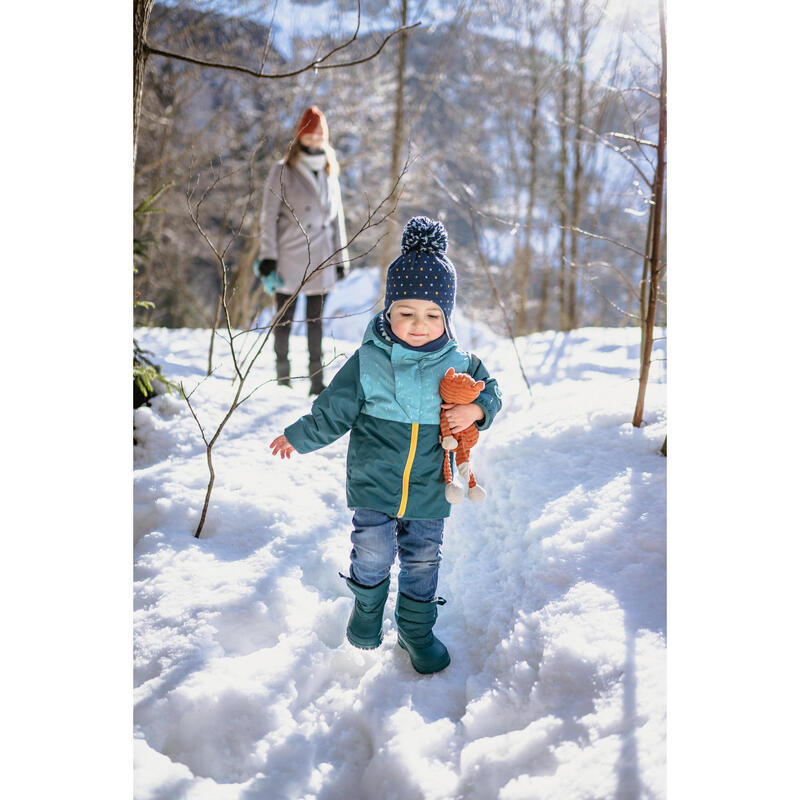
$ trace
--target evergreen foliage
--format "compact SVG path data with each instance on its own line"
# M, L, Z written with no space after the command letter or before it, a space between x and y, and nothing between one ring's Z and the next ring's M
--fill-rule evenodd
M147 356L153 354L142 349L134 337L133 344L133 408L139 407L156 394L156 381L170 393L172 389L178 387L164 376L159 365L150 360ZM164 209L154 207L154 203L161 194L173 185L171 181L157 189L141 202L134 210L134 223L142 220L148 215L162 211ZM134 237L133 244L134 265L133 270L137 273L136 260L144 261L150 258L149 248L154 240L149 231ZM134 310L138 308L154 308L154 303L140 299L137 294L134 298Z

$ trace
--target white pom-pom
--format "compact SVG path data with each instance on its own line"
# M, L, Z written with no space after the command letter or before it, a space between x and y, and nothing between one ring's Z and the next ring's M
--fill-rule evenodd
M445 254L448 242L447 232L441 222L433 220L424 216L410 218L403 231L401 249L403 254L412 251L427 253L439 258Z
M469 500L474 502L478 502L483 501L486 497L486 492L481 486L476 484L476 486L469 488L467 494Z
M451 504L459 504L463 499L463 493L461 489L453 483L448 483L445 488L445 492L446 500Z

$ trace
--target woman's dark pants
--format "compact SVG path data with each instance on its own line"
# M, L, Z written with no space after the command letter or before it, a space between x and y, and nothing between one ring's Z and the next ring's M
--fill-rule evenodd
M313 390L322 386L322 315L326 294L316 294L314 295L305 295L306 303L306 318L309 359L309 373ZM286 308L280 322L273 330L278 384L289 385L290 368L289 359L289 337L296 304L296 298ZM276 311L280 311L288 302L291 296L276 292Z

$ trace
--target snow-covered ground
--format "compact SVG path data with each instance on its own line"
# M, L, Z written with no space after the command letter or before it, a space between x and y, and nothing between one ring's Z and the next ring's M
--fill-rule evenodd
M343 493L347 436L318 452L282 461L271 456L266 444L311 406L306 379L288 389L267 382L234 414L215 447L216 482L202 539L193 538L208 478L204 446L186 403L166 394L135 412L134 500L135 578L135 796L137 800L259 798L482 800L665 797L666 459L658 453L666 432L664 339L657 342L643 428L630 425L636 395L639 330L628 328L545 332L520 339L516 344L533 392L529 397L511 343L459 315L455 326L461 342L478 353L502 387L505 406L473 452L476 475L489 494L485 503L457 505L446 525L439 594L447 598L435 630L451 651L452 665L438 675L420 676L396 643L394 612L396 569L385 617L385 641L375 652L354 649L343 636L353 597L337 573L348 569L350 518ZM230 358L218 341L214 376L205 380L209 331L138 329L135 335L171 378L182 380L206 429L213 429L227 410L232 391ZM325 341L328 379L360 342L366 313L329 322ZM372 275L352 273L330 298L328 315L367 308ZM294 366L305 373L306 343L300 329L290 344ZM253 384L274 377L270 342Z

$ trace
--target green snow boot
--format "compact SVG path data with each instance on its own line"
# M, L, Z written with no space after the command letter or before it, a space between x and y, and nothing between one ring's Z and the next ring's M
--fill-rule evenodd
M390 578L388 577L374 587L366 587L339 573L355 596L355 602L347 626L346 635L349 642L356 647L363 649L375 649L381 644L383 636L382 628L384 607L388 596Z
M395 615L398 629L398 644L409 653L412 665L417 672L424 674L434 673L444 669L450 662L450 657L446 647L432 632L438 613L438 606L446 602L440 597L428 602L422 602L414 600L401 593L398 593Z

